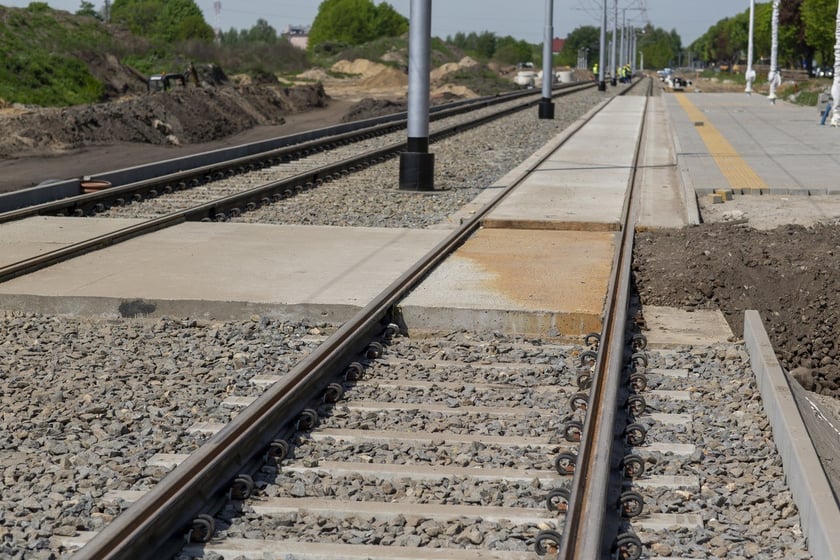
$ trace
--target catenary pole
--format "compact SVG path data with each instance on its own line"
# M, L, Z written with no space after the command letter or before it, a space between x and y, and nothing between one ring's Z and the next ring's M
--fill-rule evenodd
M617 70L619 63L616 57L617 55L617 45L618 37L617 33L618 27L618 0L614 0L614 15L612 29L611 56L610 68L611 74L611 86L617 86Z
M776 89L781 83L780 73L778 69L778 51L779 29L779 16L780 0L773 0L772 9L772 23L771 46L771 54L770 69L768 78L770 89L768 98L773 105L777 98L776 93Z
M400 155L399 188L403 190L421 190L425 191L434 189L434 154L428 153L429 143L430 69L431 20L432 0L411 0L410 9L409 54L408 123L407 150Z
M552 90L554 78L553 65L553 8L554 0L546 0L545 9L545 28L544 37L543 60L542 98L539 103L538 114L540 119L553 119L555 114L554 107L552 100Z
M606 37L607 15L607 0L603 0L599 49L599 66L598 87L599 91L605 91L606 89L605 74L606 56Z
M755 0L750 0L749 30L748 41L747 68L745 77L746 79L746 87L745 92L750 96L752 92L752 85L755 78L755 71L753 70L754 50L754 30L755 8Z
M830 124L834 127L840 126L840 3L838 3L838 8L836 17L835 40L835 44L834 53L835 57L834 68L834 79L831 91L833 102L832 114Z

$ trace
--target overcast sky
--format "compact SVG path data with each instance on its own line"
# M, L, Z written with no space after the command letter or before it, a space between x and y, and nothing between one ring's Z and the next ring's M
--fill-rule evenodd
M460 31L469 32L491 31L500 36L510 35L533 43L542 43L544 31L545 0L432 0L433 34L442 38ZM743 11L749 7L749 0L618 0L620 20L625 13L628 21L637 24L649 22L667 30L676 29L681 36L684 45L688 45L719 20ZM212 27L248 29L260 18L264 19L279 32L289 25L310 25L316 15L320 0L221 0L222 8L218 23L214 11L214 0L195 0ZM555 12L554 30L557 37L565 37L570 31L582 25L600 26L600 8L605 0L554 0ZM76 12L79 8L82 0L45 0L52 8ZM408 16L411 0L389 0L390 4L399 12ZM0 0L0 5L24 7L29 4L31 0ZM614 9L615 0L607 0L610 17ZM89 0L98 8L104 5L104 0Z

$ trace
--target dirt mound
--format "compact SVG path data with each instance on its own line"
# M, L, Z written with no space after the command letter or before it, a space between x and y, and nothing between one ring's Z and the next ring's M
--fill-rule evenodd
M442 86L432 89L431 96L435 102L439 99L447 100L462 99L470 99L478 97L480 96L468 87L452 84L445 84Z
M430 74L430 78L433 83L441 80L447 75L461 70L465 68L470 68L478 65L480 63L469 57L465 57L456 63L446 63L433 70Z
M342 118L342 122L348 122L407 111L407 101L395 101L383 99L375 99L367 98L355 104Z
M357 59L351 62L344 60L338 62L333 65L331 69L336 72L361 76L362 80L358 87L370 89L399 88L407 86L408 82L408 78L406 74L400 70L389 66L364 59Z
M790 225L766 231L761 231L734 224L717 223L677 230L638 233L636 243L634 269L638 290L644 304L671 306L690 309L721 308L735 334L743 336L743 312L751 308L759 311L781 363L787 369L808 368L813 390L824 395L840 398L840 343L837 326L840 322L840 303L836 295L840 289L840 260L836 257L840 244L840 226L824 224L808 227Z
M277 86L220 87L190 87L161 92L132 95L113 102L56 109L31 109L0 117L0 156L7 157L32 152L53 153L82 147L127 142L161 145L200 143L224 138L259 125L280 125L285 115L325 106L327 98L320 84L286 88Z

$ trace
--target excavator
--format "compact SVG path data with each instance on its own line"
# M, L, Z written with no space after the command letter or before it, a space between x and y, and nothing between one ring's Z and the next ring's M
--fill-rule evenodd
M191 62L188 69L181 73L170 73L164 72L152 75L148 78L147 87L149 92L165 91L171 89L175 84L185 88L188 80L192 80L196 87L199 83L198 73Z

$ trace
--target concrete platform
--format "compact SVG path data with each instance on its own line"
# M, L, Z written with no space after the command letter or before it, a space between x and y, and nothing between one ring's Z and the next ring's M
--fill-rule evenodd
M739 194L792 194L809 195L840 194L840 156L840 130L819 124L819 113L815 107L801 107L779 100L774 106L763 95L729 94L678 94L665 94L664 98L674 130L679 168L690 188L701 194L711 193L717 189L727 189Z
M484 227L495 228L613 231L619 228L621 214L634 160L636 142L641 128L644 109L644 97L619 97L614 99L577 134L540 164L524 182L483 221Z
M233 224L185 223L0 284L0 307L47 313L72 313L108 316L167 315L239 320L257 314L293 320L303 317L327 321L345 321L400 276L407 266L429 251L447 235L445 230L410 230L387 228L354 228L350 234L345 228ZM125 220L40 218L11 224L3 234L4 261L6 247L15 245L17 254L32 254L96 233L126 225Z
M482 229L466 243L400 305L408 330L450 331L456 329L483 329L522 334L539 334L562 337L577 337L585 333L600 330L607 287L617 235L609 232L497 229Z

